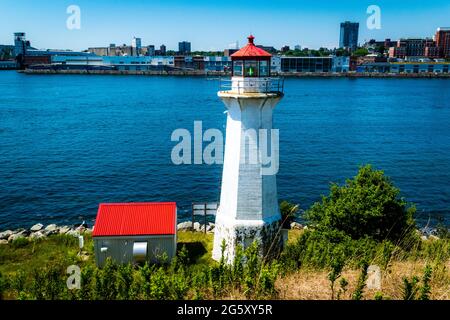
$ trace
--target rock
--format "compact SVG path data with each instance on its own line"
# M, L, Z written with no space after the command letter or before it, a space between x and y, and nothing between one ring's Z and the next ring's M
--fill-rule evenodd
M75 229L79 234L84 233L86 229L87 228L83 225L81 225Z
M14 235L14 232L10 230L7 230L0 233L0 240L7 240L13 233Z
M70 230L66 233L66 235L73 236L78 238L80 234L78 231L72 229Z
M44 230L47 231L56 231L58 228L56 224L51 224L47 226L46 226Z
M4 239L0 239L0 245L4 245L8 244L8 240Z
M308 226L304 226L303 229L306 230L308 229Z
M43 226L44 228L43 224L38 223L38 224L33 225L30 229L31 232L36 232L42 230Z
M38 231L33 233L29 236L29 239L34 240L45 238L45 236L42 231Z
M47 236L58 233L59 229L58 229L57 225L53 224L49 224L51 225L46 226L43 232L44 235Z
M62 226L64 227L59 228L59 234L65 234L72 229L69 228L71 227L66 226Z
M428 239L427 236L423 235L421 236L421 240L426 241Z
M290 224L290 228L292 229L296 229L299 230L303 229L303 225L297 222L293 222Z
M187 222L182 222L177 225L177 230L182 230L180 231L187 230L191 230L192 228L192 222L186 221Z
M30 231L23 228L20 228L16 230L12 233L14 234L18 234L24 236L22 237L26 237L29 236L31 232Z
M17 233L13 234L8 238L8 242L12 242L20 238L26 238L26 235L25 234L21 232L22 233Z
M201 231L201 224L199 222L195 222L193 227L194 231Z

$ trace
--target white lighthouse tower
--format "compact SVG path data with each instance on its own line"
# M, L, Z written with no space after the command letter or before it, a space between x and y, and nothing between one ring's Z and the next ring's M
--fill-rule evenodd
M220 260L222 256L222 244L225 243L224 257L229 264L234 260L236 247L240 245L245 248L251 245L254 241L258 242L262 255L272 254L278 252L282 245L280 233L281 219L277 195L276 174L278 170L278 135L272 131L272 117L274 108L283 96L283 81L279 78L274 78L270 76L271 54L254 45L254 37L250 34L247 45L232 55L232 77L229 86L218 92L227 109L227 121L225 150L220 203L216 218L213 254L213 259ZM267 156L270 152L273 160L267 164Z

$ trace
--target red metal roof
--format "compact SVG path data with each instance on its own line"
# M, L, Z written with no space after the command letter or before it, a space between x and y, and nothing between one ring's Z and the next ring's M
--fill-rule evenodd
M100 204L99 207L94 229L93 236L123 236L146 235L171 235L176 234L176 202L162 202L160 203L120 203Z
M255 36L251 35L248 38L248 44L244 47L240 49L240 50L231 55L232 58L240 58L259 57L270 58L272 55L266 51L254 45L254 37Z

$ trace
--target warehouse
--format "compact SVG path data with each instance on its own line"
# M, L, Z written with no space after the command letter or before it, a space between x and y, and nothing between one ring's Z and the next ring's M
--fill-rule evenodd
M167 258L169 262L176 255L176 242L177 212L176 203L172 202L161 202L159 203L121 203L101 204L100 203L93 233L94 247L97 266L102 267L109 256L117 264L136 263L154 263Z

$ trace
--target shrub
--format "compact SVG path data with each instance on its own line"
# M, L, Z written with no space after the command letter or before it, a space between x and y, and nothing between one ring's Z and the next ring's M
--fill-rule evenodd
M57 265L49 265L43 268L35 269L32 272L31 291L31 295L34 299L41 300L50 300L61 299L65 297L66 282L64 280L62 276L63 271L61 265L55 264Z
M431 283L432 270L431 266L427 265L425 268L424 273L422 280L422 285L419 291L419 300L429 300L429 296L431 292L431 288L430 281Z
M337 300L340 300L341 296L346 294L347 290L348 290L347 287L349 283L348 282L345 278L342 277L339 282L340 288L337 295Z
M275 282L279 274L280 265L276 263L272 263L269 265L263 266L260 272L257 289L258 296L262 297L266 297L273 298L277 295L277 291L275 287Z
M299 210L299 205L296 205L291 203L287 201L282 201L280 204L280 211L282 219L283 224L283 228L289 229L291 224L296 216Z
M116 283L117 298L123 300L128 300L130 297L130 290L134 279L133 276L133 266L130 264L125 264L127 265L123 265L119 266L117 270Z
M190 275L185 273L185 271L181 268L177 271L179 272L174 272L171 276L170 286L171 294L171 298L176 300L180 300L184 298L187 293L189 289L190 285L189 281Z
M403 280L402 294L403 300L415 300L416 295L419 289L418 286L419 279L417 276L413 276L410 281L408 278L404 277Z
M302 266L309 267L320 268L331 267L334 260L339 256L344 260L347 265L352 266L358 266L362 259L370 261L375 258L378 245L376 241L370 238L364 238L355 240L341 231L333 230L307 230L299 237L296 243L290 244L282 254L282 259L283 265L287 268L292 268L295 264L298 268Z
M11 288L16 291L17 296L19 296L19 294L25 290L26 275L24 271L23 270L19 270L12 276L11 281Z
M345 262L343 254L340 252L335 252L337 253L331 263L331 269L332 269L328 275L328 278L330 282L331 294L331 299L334 300L335 296L335 283L338 278L340 278Z
M318 228L336 230L341 231L355 239L370 237L377 240L391 239L395 241L403 238L414 230L415 223L413 218L415 207L411 207L399 196L400 192L384 174L383 171L374 170L368 165L360 168L358 174L352 179L348 179L343 187L332 183L329 197L323 197L321 202L315 203L306 213L307 220Z
M79 291L78 292L78 298L82 300L86 300L95 299L95 291L94 293L95 287L93 286L94 274L94 268L89 265L87 265L81 269L81 286Z
M367 276L368 262L363 260L361 263L361 270L355 290L352 296L353 301L354 300L361 300L363 296L363 291L366 285Z
M169 280L167 276L164 271L163 267L159 267L157 271L151 275L150 282L150 298L154 299L159 300L165 299L169 297Z
M100 300L114 300L118 296L117 291L115 275L116 275L117 267L109 257L104 264L103 269L95 269L94 276L94 293L95 299Z
M429 296L431 292L431 288L430 281L431 283L432 270L431 266L427 265L424 270L424 273L422 279L416 276L412 276L410 280L406 277L403 277L402 296L404 300L429 300ZM422 285L419 284L422 280Z

